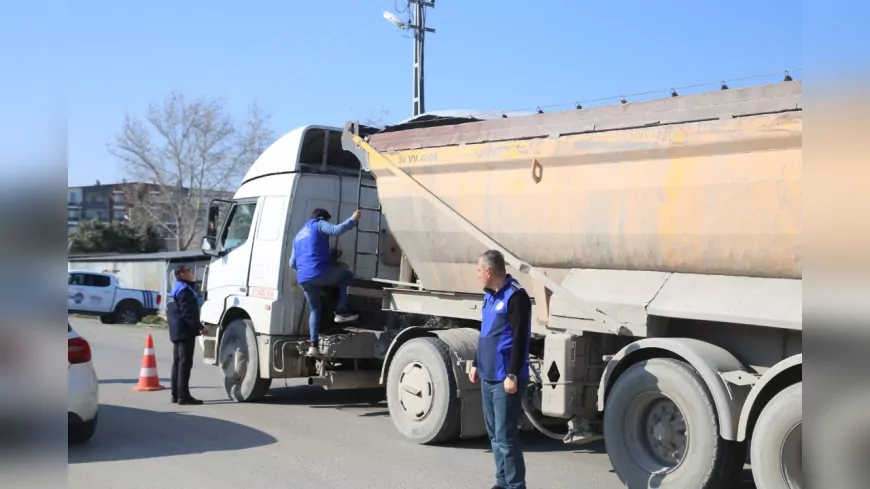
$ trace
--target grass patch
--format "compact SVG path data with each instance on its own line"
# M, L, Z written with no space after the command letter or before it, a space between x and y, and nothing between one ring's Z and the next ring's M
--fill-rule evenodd
M158 315L150 315L152 316L147 316L143 318L140 322L140 324L148 325L153 326L168 326L167 321L162 317Z

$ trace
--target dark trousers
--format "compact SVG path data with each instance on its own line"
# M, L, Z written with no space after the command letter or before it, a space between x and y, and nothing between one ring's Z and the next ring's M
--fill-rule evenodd
M507 394L504 389L504 383L500 381L482 381L481 388L486 429L490 439L496 467L496 484L507 489L526 489L524 460L519 438L518 422L522 409L521 400L529 379L517 379L518 388L516 394Z
M176 342L173 342L173 362L171 370L171 396L177 399L184 400L192 398L189 391L189 381L193 364L196 338L191 338Z

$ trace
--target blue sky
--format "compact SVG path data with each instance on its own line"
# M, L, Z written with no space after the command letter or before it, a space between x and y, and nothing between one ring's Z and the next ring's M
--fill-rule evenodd
M347 119L366 116L382 108L389 110L389 122L410 116L412 43L382 18L383 10L396 10L394 0L253 0L246 2L219 0L176 0L124 1L93 0L69 2L67 24L33 46L40 49L61 45L67 54L66 103L68 122L69 185L120 180L119 166L105 147L121 127L125 111L142 115L150 102L159 101L172 89L190 96L224 97L233 113L241 116L252 101L273 114L272 126L278 135L307 123L341 125ZM802 67L801 3L793 0L675 1L554 1L438 0L427 21L438 33L427 37L426 66L427 109L518 109L731 78Z

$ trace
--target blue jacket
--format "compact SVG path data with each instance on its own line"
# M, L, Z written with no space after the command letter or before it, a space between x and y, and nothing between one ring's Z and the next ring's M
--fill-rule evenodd
M329 244L328 236L338 236L353 228L356 223L355 218L351 217L337 226L318 218L309 220L294 238L290 261L290 267L297 271L297 282L301 283L310 281L320 276L331 268Z
M193 283L177 280L169 296L166 307L169 325L170 341L177 342L188 340L196 337L203 328L200 319L200 313L198 300Z
M475 363L479 377L486 381L503 381L510 373L521 379L527 379L529 375L529 347L531 331L531 302L527 293L515 279L508 274L506 283L497 291L485 290L482 321L477 356Z

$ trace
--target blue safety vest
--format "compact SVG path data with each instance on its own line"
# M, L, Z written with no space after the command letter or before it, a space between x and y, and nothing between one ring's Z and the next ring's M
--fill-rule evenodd
M195 337L200 324L198 306L194 308L192 304L197 295L193 285L177 279L167 301L166 308L167 321L169 325L169 334L171 342L177 342L189 339ZM190 301L187 305L188 316L182 315L183 309L179 303L179 299ZM189 291L189 295L187 299L179 296L185 291Z
M309 282L329 270L331 266L328 237L321 233L318 228L321 218L316 218L308 221L295 237L293 243L295 255L297 276L297 283Z
M502 381L506 378L513 345L512 328L509 323L508 310L508 303L513 294L523 289L521 285L512 277L508 275L506 283L497 291L491 293L487 291L484 298L482 321L477 354L477 373L482 380L493 381ZM529 340L525 346L525 357L523 365L517 374L518 378L524 379L529 377ZM529 319L529 324L523 325L530 333L531 323Z

